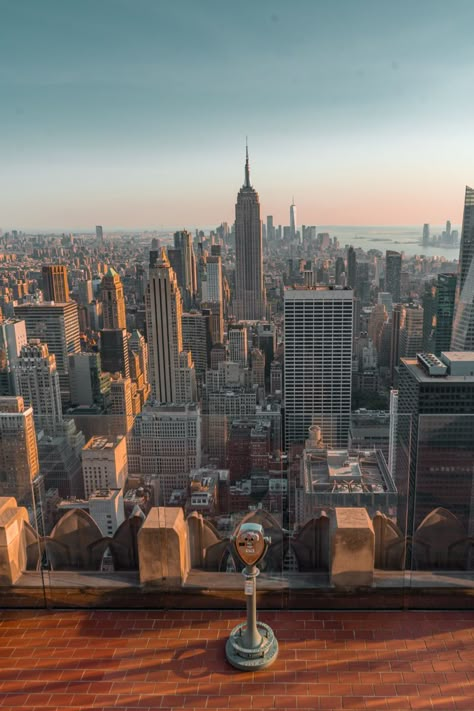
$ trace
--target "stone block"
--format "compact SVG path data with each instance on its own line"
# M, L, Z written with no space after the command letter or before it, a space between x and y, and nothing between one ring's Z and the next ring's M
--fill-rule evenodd
M187 533L187 527L182 508L176 507L153 507L150 511L138 534L138 546L140 582L166 586L178 586L183 584L189 571L189 559Z
M336 508L332 523L331 550L331 583L337 587L364 587L373 585L375 539L372 522L365 508Z
M26 560L25 546L23 532L23 522L28 521L28 515L25 507L18 507L16 500L12 497L0 497L0 586L4 586L13 585L18 579L25 568Z

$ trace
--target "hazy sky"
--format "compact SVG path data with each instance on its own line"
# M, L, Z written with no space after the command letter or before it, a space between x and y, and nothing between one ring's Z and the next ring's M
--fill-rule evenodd
M300 224L410 224L461 220L465 184L474 183L474 79L474 0L236 0L0 0L0 226L4 229L50 227L204 225L233 220L236 193L243 181L245 135L249 136L252 181L260 194L263 216L273 213L276 222L288 223L289 204L294 193Z

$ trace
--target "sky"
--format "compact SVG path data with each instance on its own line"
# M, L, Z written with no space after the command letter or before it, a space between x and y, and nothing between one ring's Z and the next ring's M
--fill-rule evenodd
M474 2L470 0L357 0L82 0L0 0L0 228L6 229L91 228L96 224L126 228L211 225L234 220L235 199L244 177L245 140L248 135L252 181L260 196L263 217L272 213L276 223L289 223L289 205L294 194L300 224L417 224L461 221L465 185L474 183L474 42Z

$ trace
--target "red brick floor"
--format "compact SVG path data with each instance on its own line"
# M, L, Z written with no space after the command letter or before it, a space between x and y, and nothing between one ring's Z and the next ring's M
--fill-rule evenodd
M412 709L467 709L474 711L474 612L264 612L259 617L273 626L280 643L280 657L270 669L244 674L226 664L223 644L240 613L179 611L159 612L43 612L19 611L0 613L0 709L150 709L287 709L388 709L405 711Z

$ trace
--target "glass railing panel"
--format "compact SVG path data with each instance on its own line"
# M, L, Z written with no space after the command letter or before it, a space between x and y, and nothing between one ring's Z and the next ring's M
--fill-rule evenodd
M432 591L457 581L472 581L472 484L474 415L424 416L415 421L404 413L392 418L383 437L379 426L367 440L344 448L324 441L322 425L314 423L305 441L286 442L281 412L272 410L242 416L204 415L194 406L147 407L137 416L70 413L54 436L40 433L38 443L39 474L31 488L17 565L19 571L14 586L19 601L25 599L25 583L37 604L53 607L93 605L159 607L166 605L243 606L242 568L231 539L243 522L260 523L271 542L266 556L260 564L258 587L266 607L326 607L341 603L354 607L400 607L413 605L413 589Z
M414 448L414 458L412 462L412 494L409 501L408 519L412 540L412 550L410 564L412 586L422 585L457 588L472 587L474 579L473 572L474 494L474 414L432 414L420 416L413 428Z

